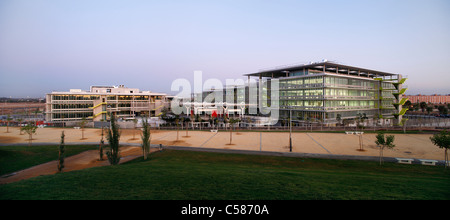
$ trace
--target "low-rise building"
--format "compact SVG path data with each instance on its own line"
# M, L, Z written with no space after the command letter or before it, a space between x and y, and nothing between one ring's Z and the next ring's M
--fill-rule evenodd
M166 93L158 93L147 91L141 91L136 88L128 88L123 85L118 86L91 86L89 91L84 91L80 89L72 89L68 92L53 92L46 95L46 104L45 119L49 122L56 122L79 121L83 119L94 121L108 120L110 112L114 114L119 118L128 119L133 119L142 115L153 117L160 115L162 110L171 107Z
M422 102L436 104L445 104L450 103L450 95L440 95L436 94L432 95L423 95L419 94L417 95L408 95L404 96L407 97L411 103L420 103Z

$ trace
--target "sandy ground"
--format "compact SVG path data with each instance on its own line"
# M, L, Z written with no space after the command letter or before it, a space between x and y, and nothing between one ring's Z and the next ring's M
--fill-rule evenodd
M189 131L187 136L185 130L179 131L177 141L177 131L168 131L152 130L152 144L162 144L168 146L185 146L226 149L236 149L261 151L289 152L289 132L244 132L234 131L232 135L232 141L230 145L230 132L221 132L215 133L208 131ZM379 156L379 151L374 142L376 134L363 134L363 145L364 151L359 151L359 139L358 135L330 133L292 133L293 152L306 153L370 156ZM429 134L395 134L395 143L396 147L392 150L384 150L384 157L390 157L443 160L444 156L444 151L431 143ZM72 128L37 128L37 134L33 136L33 143L59 143L61 131L65 130L65 143L78 142L100 142L101 129L85 129L83 140L81 130ZM97 161L98 153L94 152L85 152L72 158L66 158L66 171L90 167L107 165L107 161ZM10 133L6 133L6 127L0 127L0 144L15 143L28 143L28 135L20 135L19 129L15 127L9 127ZM123 129L121 135L120 143L124 146L128 143L140 143L140 131L127 130ZM122 149L122 156L131 158L143 155L139 147L127 147ZM40 175L56 173L56 161L47 163L48 171ZM28 171L33 174L37 171ZM1 178L0 183L6 178ZM133 139L133 132L136 137ZM12 176L5 179L14 178Z

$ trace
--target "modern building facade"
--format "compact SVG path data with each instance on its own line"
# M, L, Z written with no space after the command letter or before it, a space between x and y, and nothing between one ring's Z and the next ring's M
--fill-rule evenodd
M160 115L163 108L170 108L169 99L165 93L156 93L148 91L141 91L135 88L127 88L122 85L117 86L91 86L89 91L85 91L78 89L72 89L68 92L53 92L46 95L46 121L53 122L57 122L78 121L83 119L95 121L109 120L109 113L113 113L117 117L125 119L133 119L139 116L144 115L152 117Z
M402 109L402 105L408 100L404 96L407 88L404 84L407 78L399 74L391 73L339 64L332 62L324 61L313 63L278 67L244 75L248 77L248 82L256 82L256 86L244 86L224 89L220 91L203 91L203 98L214 92L223 92L223 100L230 96L229 92L233 91L231 96L235 96L236 101L212 106L205 106L205 102L196 104L201 106L196 109L206 109L214 112L214 107L218 106L218 112L228 106L237 110L245 105L246 111L242 110L237 112L248 114L253 114L247 110L249 106L256 105L270 108L271 103L278 102L279 116L280 120L291 118L298 121L313 121L331 124L341 120L359 117L386 119L392 119L394 123L400 124L403 116L407 109ZM266 99L255 99L258 101L250 101L253 96L262 97ZM256 92L250 92L252 87L256 88ZM195 107L192 103L188 103L188 107ZM278 82L278 86L273 86L274 82ZM278 96L272 95L276 91Z
M402 105L408 100L403 96L407 88L404 84L407 78L399 74L390 73L334 63L326 61L320 62L275 68L254 73L246 74L250 82L250 77L258 77L260 88L270 90L271 81L277 79L279 83L279 105L281 118L289 118L292 113L292 119L320 121L326 123L331 123L336 122L336 119L353 119L359 116L364 116L368 118L375 118L396 119L394 123L400 123L402 118L407 109L402 109Z

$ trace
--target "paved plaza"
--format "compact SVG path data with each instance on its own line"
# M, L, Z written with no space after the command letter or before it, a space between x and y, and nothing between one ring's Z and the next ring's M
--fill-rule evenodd
M259 151L284 152L289 152L289 132L277 132L273 131L267 132L233 131L231 145L230 142L230 131L224 131L215 132L207 131L195 131L189 130L186 137L186 130L180 130L177 137L177 131L173 130L152 130L151 136L152 144L161 144L165 146L180 146L206 148L221 149L229 149ZM363 134L362 140L364 151L360 151L359 136L354 134L336 133L316 133L294 132L292 136L293 147L292 152L301 153L345 155L368 156L378 156L379 152L378 147L374 144L376 134L372 133ZM432 144L429 138L432 134L394 134L396 147L392 150L385 150L384 157L397 157L423 159L443 160L444 154L444 150ZM65 140L66 144L75 143L99 143L101 135L101 129L97 129L89 128L84 130L84 139L81 139L82 135L81 129L67 128L37 128L37 134L33 136L33 144L46 143L59 143L61 131L65 131ZM28 135L20 135L18 127L9 127L9 133L6 133L6 127L0 127L0 144L4 145L14 143L28 143ZM141 142L139 130L122 129L122 134L120 140L121 145L126 146L127 143L131 143L135 146ZM133 131L135 137L133 140Z

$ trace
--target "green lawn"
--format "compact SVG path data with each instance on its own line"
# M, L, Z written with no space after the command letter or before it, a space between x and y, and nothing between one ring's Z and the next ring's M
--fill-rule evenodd
M59 150L59 146L55 145L51 145L49 146L0 146L0 175L2 175L10 173L24 169L54 160L58 159ZM88 146L82 145L81 146L75 145L65 145L65 155L66 157L80 153L84 151L89 150L98 149L98 146L92 145Z
M279 157L166 150L153 154L148 161L137 160L117 166L99 167L47 176L43 176L0 186L0 199L142 199L167 200L272 200L349 199L409 199L428 200L435 199L446 200L450 199L450 172L441 167L436 167L417 165L406 165L387 163L381 167L375 162L336 160L308 159Z

